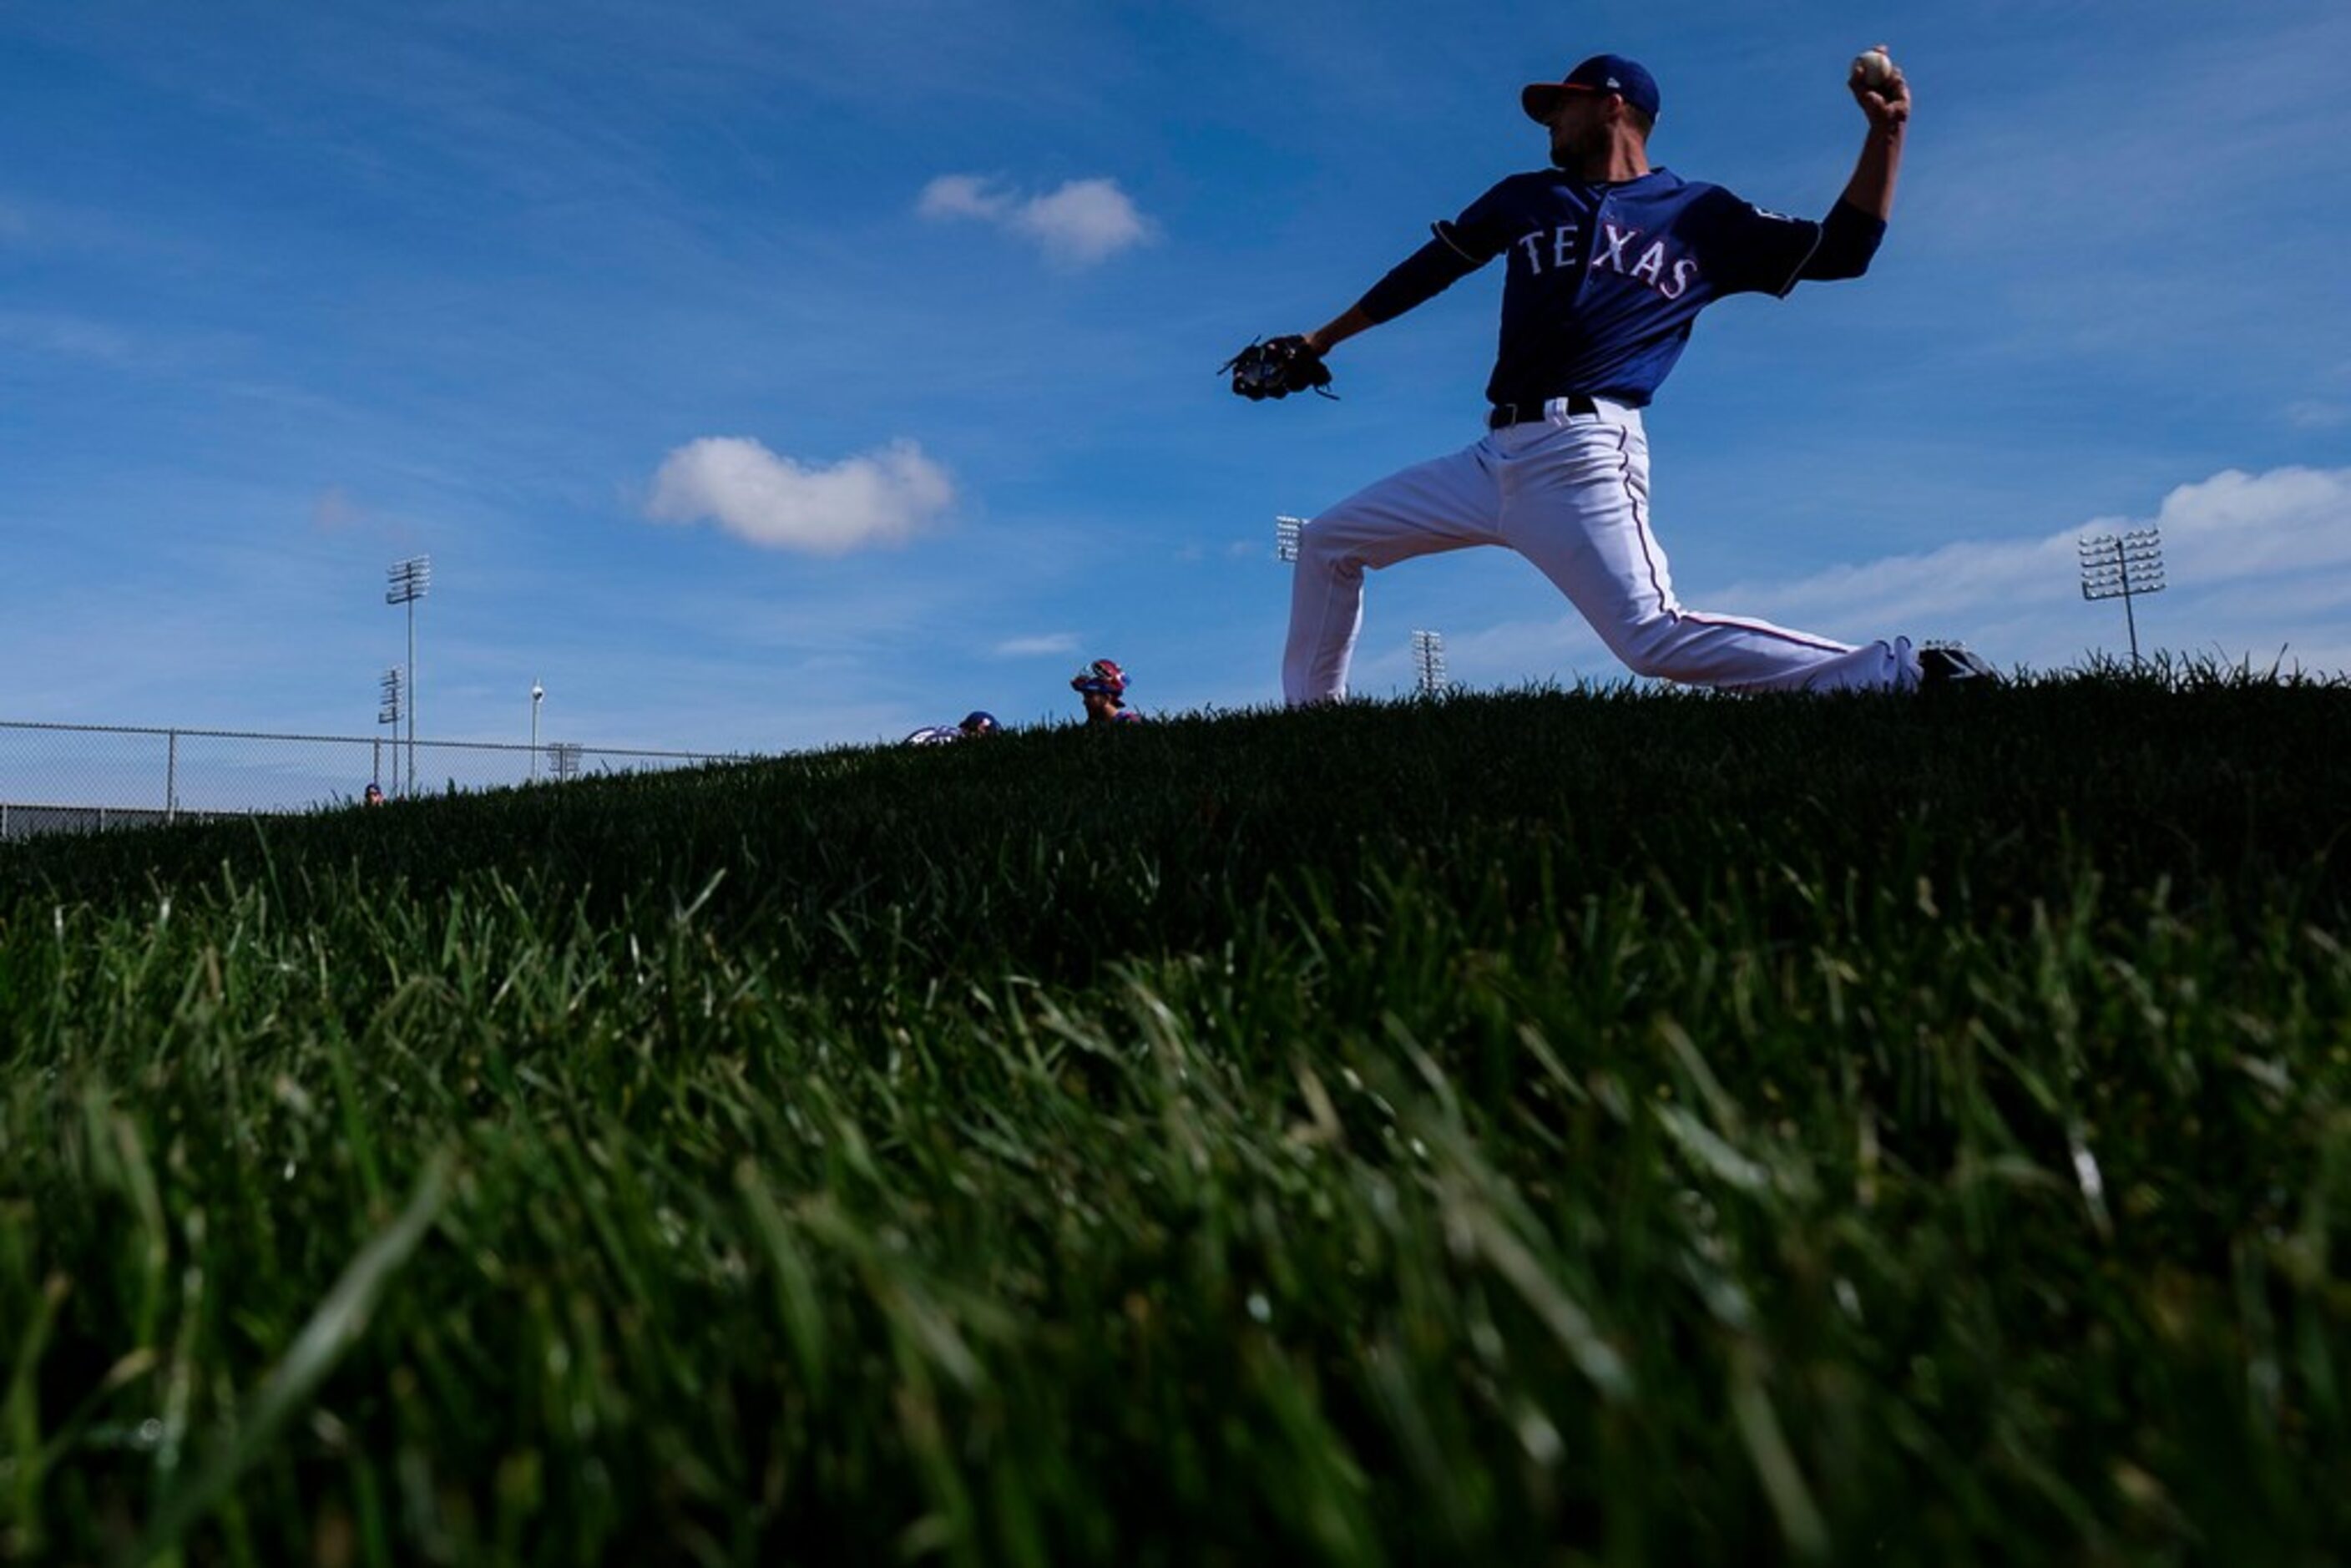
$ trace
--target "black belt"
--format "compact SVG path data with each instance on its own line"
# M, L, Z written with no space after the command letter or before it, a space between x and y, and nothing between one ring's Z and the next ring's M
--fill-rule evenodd
M1489 409L1487 421L1489 429L1499 429L1520 423L1539 422L1549 418L1549 403L1557 400L1545 400L1530 404L1502 403ZM1569 415L1593 415L1598 413L1596 404L1591 396L1580 393L1568 395L1564 400Z

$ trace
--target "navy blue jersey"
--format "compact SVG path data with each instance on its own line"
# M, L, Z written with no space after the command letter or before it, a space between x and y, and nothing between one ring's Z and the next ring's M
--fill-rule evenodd
M1436 240L1383 280L1360 303L1375 321L1398 314L1499 256L1506 267L1499 355L1487 393L1491 402L1530 405L1577 392L1644 407L1677 361L1699 310L1714 300L1745 291L1784 295L1800 278L1858 276L1883 235L1884 223L1841 202L1826 223L1769 213L1717 186L1689 182L1660 168L1630 181L1593 183L1555 169L1509 176L1475 201L1453 223L1435 225Z

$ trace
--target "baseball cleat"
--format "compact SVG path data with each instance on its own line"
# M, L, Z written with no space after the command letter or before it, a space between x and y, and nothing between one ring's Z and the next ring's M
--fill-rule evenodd
M1924 646L1918 650L1922 688L1954 687L1987 688L2003 684L1999 674L1987 661L1959 643Z

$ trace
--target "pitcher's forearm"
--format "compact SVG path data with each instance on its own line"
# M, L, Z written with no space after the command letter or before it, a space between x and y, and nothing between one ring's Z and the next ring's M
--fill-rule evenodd
M1841 200L1885 222L1890 217L1907 129L1907 121L1883 125L1872 124L1867 131L1856 166Z
M1305 335L1308 344L1318 355L1326 354L1339 343L1360 333L1375 324L1358 304L1325 325Z

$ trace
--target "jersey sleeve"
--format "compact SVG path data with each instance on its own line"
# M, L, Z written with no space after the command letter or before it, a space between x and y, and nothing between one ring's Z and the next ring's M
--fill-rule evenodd
M1784 296L1799 280L1822 242L1823 224L1769 211L1718 188L1709 191L1699 212L1708 268L1720 295L1758 291Z
M1865 273L1887 230L1886 221L1840 198L1823 223L1821 242L1799 273L1800 279L1824 281L1857 277Z
M1497 186L1479 198L1454 221L1432 224L1432 239L1376 283L1358 302L1358 307L1375 323L1392 319L1428 299L1491 260L1509 241Z
M1435 237L1461 256L1473 268L1484 266L1505 248L1514 236L1507 209L1507 181L1489 189L1451 222L1439 222L1430 225Z

